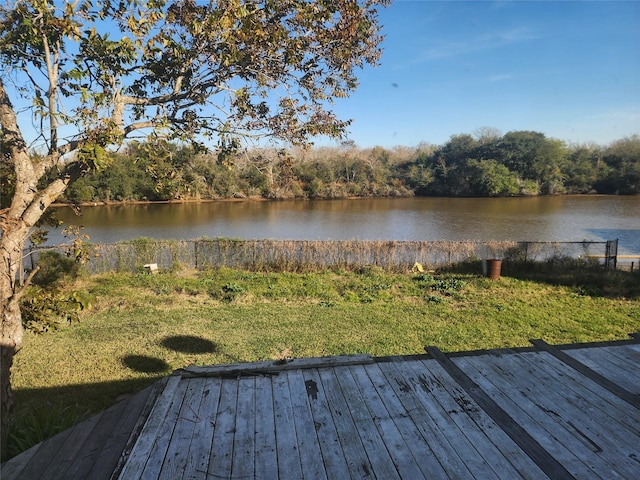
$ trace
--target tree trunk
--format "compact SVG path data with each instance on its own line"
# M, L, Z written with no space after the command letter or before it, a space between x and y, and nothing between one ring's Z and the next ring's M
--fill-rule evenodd
M1 417L0 434L0 446L3 459L6 452L10 414L13 403L13 396L11 386L11 370L14 356L19 350L22 344L23 336L23 329L20 305L20 299L22 292L20 285L16 284L18 272L22 264L22 248L25 241L12 242L18 232L13 231L10 235L5 234L0 240L0 256L2 260L2 266L0 272L0 316L1 322L0 353L0 413Z
M21 314L18 301L9 300L8 305L2 305L4 310L2 313L2 335L0 347L0 377L1 415L1 427L2 458L6 458L6 453L10 415L13 404L13 394L11 386L11 368L13 364L13 358L19 349L22 342L22 329Z

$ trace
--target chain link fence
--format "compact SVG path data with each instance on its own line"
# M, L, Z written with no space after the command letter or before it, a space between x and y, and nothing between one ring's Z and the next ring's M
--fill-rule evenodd
M88 273L95 274L109 272L134 272L143 270L146 265L155 264L161 269L230 267L258 271L307 271L320 268L334 268L353 269L365 266L375 266L392 271L406 271L417 263L427 270L472 261L497 258L507 262L547 262L556 259L583 259L593 263L598 262L606 268L615 268L618 241L548 242L524 242L498 241L494 242L452 241L310 241L207 239L182 241L142 239L113 244L87 244L83 246L87 253L84 268ZM27 255L32 268L37 264L40 249L34 249Z

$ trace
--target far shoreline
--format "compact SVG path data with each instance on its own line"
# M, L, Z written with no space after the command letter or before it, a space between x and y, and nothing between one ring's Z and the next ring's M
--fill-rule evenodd
M158 205L167 205L172 204L176 205L185 204L214 203L231 203L285 201L321 201L344 200L358 200L384 198L474 198L488 199L533 198L562 197L640 197L640 194L630 195L610 194L588 193L581 194L577 193L569 194L535 195L491 196L441 196L436 195L432 196L428 195L396 196L353 196L329 198L303 198L299 197L287 198L265 198L260 196L219 198L209 199L205 198L197 199L146 200L105 201L85 202L76 203L70 202L54 202L50 207L88 207L111 206Z

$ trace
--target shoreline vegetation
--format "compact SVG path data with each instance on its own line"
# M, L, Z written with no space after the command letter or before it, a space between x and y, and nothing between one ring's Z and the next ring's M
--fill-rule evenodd
M33 293L72 298L80 306L74 314L60 315L54 323L31 325L14 366L16 409L10 433L13 455L155 382L172 371L186 366L368 353L373 356L419 354L429 344L448 352L526 346L530 338L542 338L551 343L569 343L623 339L640 328L640 284L637 272L618 272L578 263L511 269L495 281L461 265L433 271L387 272L380 268L324 269L302 273L264 272L227 268L205 269L168 269L156 273L113 273L90 276L73 267L71 259L66 271L57 260L36 275L31 293L24 297L28 307L34 307ZM53 314L49 303L42 316L50 321Z
M188 146L162 141L147 143L131 142L117 152L111 152L105 165L71 185L57 204L88 205L116 205L155 202L194 202L296 199L346 199L368 197L495 197L588 194L636 195L640 193L640 136L636 135L616 141L607 146L587 145L569 145L538 132L516 131L502 135L489 129L474 136L466 134L455 135L441 146L422 144L416 147L372 148L362 149L347 142L338 147L319 147L311 149L253 149L222 156L215 152L202 153Z

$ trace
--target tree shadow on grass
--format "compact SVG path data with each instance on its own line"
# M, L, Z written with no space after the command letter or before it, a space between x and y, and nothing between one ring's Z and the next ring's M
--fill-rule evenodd
M166 361L158 358L141 355L126 355L121 360L124 366L140 373L161 373L168 372L171 367Z
M218 351L218 347L214 342L197 336L181 335L172 336L166 337L159 343L163 346L168 349L182 353L193 354L198 354L215 353Z

